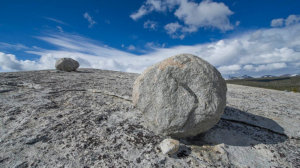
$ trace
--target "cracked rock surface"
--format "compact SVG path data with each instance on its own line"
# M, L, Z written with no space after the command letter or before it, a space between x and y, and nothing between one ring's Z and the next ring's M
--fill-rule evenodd
M80 69L76 72L61 72L53 70L6 73L0 73L0 167L110 167L262 167L300 167L300 135L299 131L300 125L300 94L234 85L228 85L227 99L227 106L219 122L209 131L187 139L179 139L180 145L178 152L171 156L166 156L160 151L159 144L165 137L158 136L143 126L140 111L133 107L131 97L133 83L139 74L126 73L91 69Z

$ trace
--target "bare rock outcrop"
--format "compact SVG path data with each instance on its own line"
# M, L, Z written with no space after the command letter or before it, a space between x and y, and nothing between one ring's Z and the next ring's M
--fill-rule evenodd
M193 137L180 139L180 146L177 152L170 156L162 154L159 145L165 138L156 134L142 125L142 113L132 106L132 86L139 74L117 72L92 69L79 69L75 71L58 73L54 70L22 72L0 73L0 168L21 167L104 167L180 167L184 168L199 167L244 167L257 168L272 167L300 167L300 132L299 128L300 118L300 94L235 85L228 85L227 100L227 106L219 122L212 128L206 132Z

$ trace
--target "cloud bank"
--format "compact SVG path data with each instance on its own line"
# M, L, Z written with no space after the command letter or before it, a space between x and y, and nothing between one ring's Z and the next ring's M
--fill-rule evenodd
M153 46L147 54L138 55L112 48L93 40L76 35L72 35L64 33L56 34L51 34L44 36L38 38L56 47L56 50L38 49L23 49L28 53L39 55L41 59L35 60L18 60L14 55L1 52L0 58L1 71L37 70L42 69L53 69L56 60L63 57L70 57L79 61L81 66L80 67L104 69L131 72L142 72L145 68L166 58L181 53L189 53L197 55L217 67L223 76L234 75L241 75L246 74L256 76L268 74L300 73L300 23L278 28L262 29L248 32L225 39L210 43L186 46L188 45L175 46L170 48L165 48L158 46Z

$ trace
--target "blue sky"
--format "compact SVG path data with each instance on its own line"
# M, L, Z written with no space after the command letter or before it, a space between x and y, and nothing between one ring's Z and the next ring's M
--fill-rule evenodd
M289 73L291 74L300 73L300 0L266 0L262 1L254 0L213 0L133 0L129 1L117 0L104 1L88 0L83 1L55 0L51 1L45 0L0 0L0 71L15 71L49 69L54 69L55 60L62 57L72 57L80 62L81 67L104 69L132 72L142 72L145 68L166 58L181 53L192 53L206 60L218 68L223 76L237 76L246 74L256 76L268 74L277 75Z

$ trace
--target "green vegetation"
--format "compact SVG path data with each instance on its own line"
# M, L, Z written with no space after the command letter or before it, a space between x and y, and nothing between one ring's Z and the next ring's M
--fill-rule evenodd
M244 85L246 86L259 87L263 88L279 90L296 92L300 92L300 76L297 76L293 77L279 77L261 78L242 79L226 80L227 83L232 84Z

